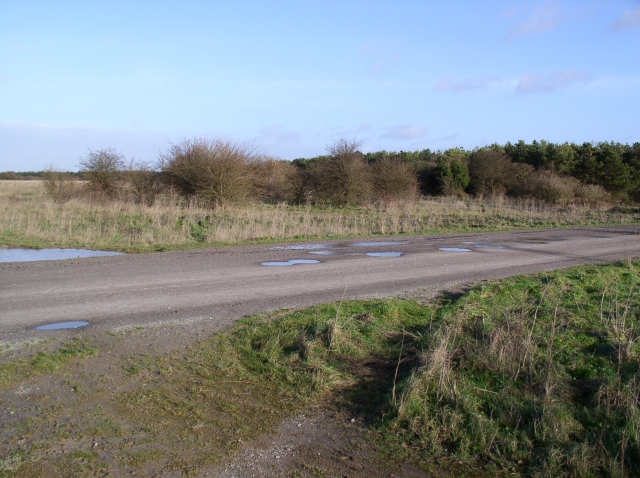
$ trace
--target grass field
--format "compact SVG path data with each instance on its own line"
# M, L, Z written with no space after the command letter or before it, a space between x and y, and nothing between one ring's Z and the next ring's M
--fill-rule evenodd
M0 181L0 244L23 247L72 247L137 252L185 249L215 244L317 239L321 238L433 233L635 223L639 214L604 208L600 209L574 206L563 208L528 201L480 201L470 199L434 198L394 204L342 209L299 206L257 204L210 209L169 196L161 196L153 206L117 201L105 202L86 198L57 203L47 196L40 181Z
M633 477L640 473L640 262L626 262L608 266L588 266L482 284L455 298L441 298L429 303L405 300L350 301L245 319L228 331L169 354L113 354L123 336L115 332L111 344L72 342L56 350L40 351L32 345L30 356L4 357L0 366L1 390L9 416L0 441L0 476L70 475L119 472L192 474L229 459L250 440L303 409L322 402L359 417L377 438L373 445L381 457L412 462L456 476L520 476ZM107 364L109 373L95 373L95 368ZM28 392L35 381L46 390Z

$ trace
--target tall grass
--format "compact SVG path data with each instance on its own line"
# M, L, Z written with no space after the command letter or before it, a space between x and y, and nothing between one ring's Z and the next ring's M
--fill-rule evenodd
M86 247L132 251L177 249L205 244L315 238L467 231L621 223L631 223L638 220L633 214L574 206L561 208L534 202L500 200L482 201L468 199L440 198L347 208L322 208L311 206L297 206L258 204L211 209L169 194L159 197L152 206L132 202L85 197L58 204L45 194L42 183L38 181L0 181L0 243L33 247L56 246Z
M635 263L604 268L582 268L537 279L528 278L477 289L444 314L430 332L422 335L422 364L405 384L402 395L394 405L396 414L390 429L431 456L476 463L494 470L514 469L535 476L637 476L640 471L640 314L640 274Z

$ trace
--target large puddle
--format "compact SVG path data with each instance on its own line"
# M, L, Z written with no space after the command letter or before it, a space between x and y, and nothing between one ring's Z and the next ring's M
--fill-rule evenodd
M278 247L274 248L274 250L306 250L323 249L331 247L330 245L324 244L304 244L302 245L294 245L290 246Z
M497 245L489 242L481 242L463 241L463 244L470 245L474 246L475 248L484 249L506 249L506 247L501 245Z
M73 329L83 327L89 325L89 322L83 321L70 321L68 322L54 323L36 327L37 330L52 330L69 329Z
M49 260L58 260L104 256L122 255L124 253L109 251L100 251L80 249L33 249L11 248L0 248L0 262L23 262Z
M472 250L467 248L449 247L443 247L438 249L441 251L448 252L472 252Z

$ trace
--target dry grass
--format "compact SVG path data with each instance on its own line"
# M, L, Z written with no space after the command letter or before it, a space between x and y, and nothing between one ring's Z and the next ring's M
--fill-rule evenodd
M97 248L130 251L179 249L211 243L225 243L381 235L433 233L559 226L634 223L638 219L631 214L577 206L561 208L533 202L499 200L485 201L437 198L349 208L320 208L312 206L295 206L258 204L212 208L203 207L195 202L186 203L177 196L163 195L151 206L132 202L93 200L89 197L77 198L64 203L57 203L47 196L41 181L0 181L0 244L34 247L56 246Z

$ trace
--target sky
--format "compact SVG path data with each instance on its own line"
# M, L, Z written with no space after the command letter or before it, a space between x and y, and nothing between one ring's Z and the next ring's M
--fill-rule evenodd
M251 144L265 155L288 160L325 154L326 147L341 138L362 142L362 152L482 147L493 143L541 140L556 142L613 141L630 144L640 141L640 0L387 0L292 0L70 1L0 0L0 171L41 170L51 166L61 170L75 170L88 152L111 147L127 158L153 163L175 143L194 138L222 139Z

